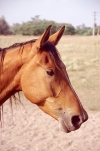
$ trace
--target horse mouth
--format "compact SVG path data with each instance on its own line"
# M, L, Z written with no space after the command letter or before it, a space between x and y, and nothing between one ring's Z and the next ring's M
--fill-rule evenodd
M63 120L61 121L59 121L59 129L64 132L69 133L70 132L66 126Z
M74 131L80 128L80 126L75 127L71 125L66 123L65 121L64 123L64 120L59 118L59 127L61 131L68 133L72 131Z

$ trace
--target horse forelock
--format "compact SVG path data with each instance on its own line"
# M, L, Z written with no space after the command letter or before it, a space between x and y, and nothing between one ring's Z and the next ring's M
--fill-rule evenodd
M45 51L48 53L49 53L51 59L55 65L60 67L61 63L61 58L59 53L55 46L51 43L49 42L48 41L40 51L42 52Z
M45 49L42 48L41 53L43 51L47 51L45 52L49 53L51 59L56 67L60 72L63 76L66 76L66 69L64 68L66 68L64 64L61 59L61 57L58 51L54 45L52 43L48 42L44 45L44 47Z

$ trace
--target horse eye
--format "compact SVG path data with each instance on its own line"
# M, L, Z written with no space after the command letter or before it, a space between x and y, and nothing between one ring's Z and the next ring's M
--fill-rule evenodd
M54 75L54 71L51 69L49 70L46 71L46 72L49 76L53 76Z

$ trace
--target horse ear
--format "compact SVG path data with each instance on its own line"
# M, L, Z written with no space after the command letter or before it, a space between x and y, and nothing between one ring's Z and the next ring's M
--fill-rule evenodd
M43 47L46 42L47 42L50 35L50 30L52 25L48 26L44 33L36 40L36 45L39 49Z
M55 45L57 45L63 34L65 29L65 26L63 26L59 31L54 34L50 36L48 41Z

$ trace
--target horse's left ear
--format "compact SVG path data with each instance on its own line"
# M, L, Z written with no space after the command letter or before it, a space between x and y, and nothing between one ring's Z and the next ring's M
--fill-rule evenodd
M57 45L63 34L65 29L65 26L63 26L59 31L54 34L50 36L48 41L55 45Z
M52 25L48 26L48 27L42 35L37 39L35 43L36 43L37 48L39 48L39 49L43 47L48 40L48 39L50 35L50 30Z

